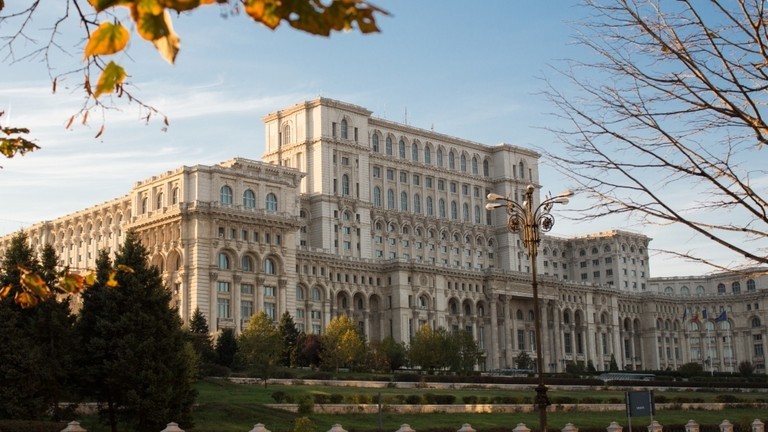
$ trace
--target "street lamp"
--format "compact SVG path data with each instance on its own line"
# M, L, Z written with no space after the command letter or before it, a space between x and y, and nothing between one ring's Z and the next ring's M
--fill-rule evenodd
M488 211L498 208L505 208L509 216L507 226L508 230L513 233L520 233L521 237L530 257L532 280L532 290L534 305L534 320L536 343L536 359L538 382L536 393L535 403L539 411L541 432L547 432L547 407L550 403L547 393L547 388L544 384L541 327L541 321L538 292L536 262L540 237L540 232L547 232L551 230L555 220L550 211L555 204L567 204L573 192L567 191L553 197L546 198L534 210L533 205L533 194L536 188L532 185L528 185L524 195L525 199L521 205L507 197L493 193L487 195L488 202L485 207Z

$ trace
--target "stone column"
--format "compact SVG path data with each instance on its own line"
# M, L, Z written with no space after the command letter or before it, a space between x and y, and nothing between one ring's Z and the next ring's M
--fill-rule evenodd
M577 428L571 423L567 423L563 429L562 428L561 432L578 432L578 428Z
M700 431L700 427L698 423L697 424L694 420L690 420L686 423L685 427L685 431L688 432L698 432Z
M733 432L733 424L729 421L726 418L719 426L720 432Z
M611 422L609 426L606 429L607 432L622 432L623 428L623 427L616 422Z
M499 346L498 339L497 308L496 299L492 298L490 302L490 315L491 322L490 329L490 336L491 342L490 353L491 363L490 365L491 369L499 369Z
M179 428L178 424L173 422L169 423L168 423L166 428L161 431L162 432L184 432L184 430Z
M249 432L271 432L267 429L266 429L265 425L261 423L259 423L255 425Z
M395 432L416 432L415 430L410 427L410 425L406 424L402 424L398 430Z
M662 432L663 428L661 424L654 420L649 426L648 424L648 432Z
M61 431L62 432L87 432L87 430L81 427L78 421L72 421L70 422L69 422L66 428Z
M751 427L751 432L765 432L765 424L758 419L756 419L752 422Z
M519 423L513 430L513 432L530 432L531 430L523 423Z

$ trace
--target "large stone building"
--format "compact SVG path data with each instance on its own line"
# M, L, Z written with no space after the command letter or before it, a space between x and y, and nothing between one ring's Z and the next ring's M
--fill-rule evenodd
M540 190L537 152L507 144L489 146L373 117L365 108L320 97L265 116L266 150L262 161L237 158L211 166L185 166L136 183L126 196L25 229L36 249L47 243L55 246L64 264L76 269L93 268L98 249L116 250L129 227L136 230L151 253L151 263L159 267L185 321L197 307L208 317L213 332L225 328L243 329L251 315L262 310L275 319L287 310L302 330L319 334L335 315L350 315L370 341L390 336L406 342L421 325L470 330L487 354L482 369L511 368L520 351L536 352L529 258L518 235L506 231L506 213L485 211L485 197L490 191L520 201L528 183ZM595 364L598 370L606 370L613 355L621 368L646 369L674 368L689 361L701 362L708 370L729 371L746 359L765 372L764 338L768 338L765 314L768 278L759 271L676 278L649 278L648 236L617 230L575 238L545 237L538 248L544 365L546 371L562 371L569 361ZM9 243L10 235L0 239L0 256Z

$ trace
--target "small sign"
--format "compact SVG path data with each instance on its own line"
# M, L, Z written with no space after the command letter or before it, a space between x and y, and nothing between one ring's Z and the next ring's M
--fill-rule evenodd
M651 416L655 414L655 410L653 392L651 391L645 391L639 392L626 392L625 395L626 408L628 417L645 416Z

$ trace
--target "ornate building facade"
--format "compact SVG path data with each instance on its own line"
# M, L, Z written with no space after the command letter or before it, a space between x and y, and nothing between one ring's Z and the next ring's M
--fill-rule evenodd
M332 318L343 313L353 318L369 341L391 336L406 343L421 325L470 330L486 354L482 369L512 368L520 351L536 354L529 258L518 236L506 231L506 213L485 211L485 197L490 191L520 201L528 184L540 189L537 152L507 144L490 146L374 117L366 108L320 97L265 116L266 150L261 161L238 158L210 166L185 166L136 183L126 196L25 229L35 248L52 243L63 262L74 269L93 268L98 250L116 251L128 229L135 229L151 253L151 263L159 267L183 319L188 320L197 307L208 317L213 332L226 328L243 329L252 314L263 311L276 320L287 310L302 331L320 333ZM547 371L562 371L571 360L606 370L612 356L623 369L672 369L691 361L701 362L709 370L732 371L740 361L750 361L765 374L764 338L768 338L765 313L768 279L761 269L701 277L651 278L647 250L650 239L641 234L615 230L574 238L544 237L538 251L544 364ZM0 257L9 243L11 235L0 238Z

